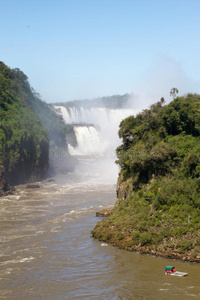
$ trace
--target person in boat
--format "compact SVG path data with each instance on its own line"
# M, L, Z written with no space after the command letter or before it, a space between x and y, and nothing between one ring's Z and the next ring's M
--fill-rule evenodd
M176 272L176 270L174 266L166 266L165 269L165 273L168 273L166 274L170 273L169 274L175 272Z

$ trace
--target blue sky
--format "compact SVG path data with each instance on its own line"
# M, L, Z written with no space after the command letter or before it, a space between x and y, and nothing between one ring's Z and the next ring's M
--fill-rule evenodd
M19 68L28 76L31 86L40 94L42 99L47 102L68 101L76 99L89 99L97 97L128 93L141 94L155 102L163 96L168 100L171 87L177 87L181 95L188 92L200 93L200 70L199 66L200 58L200 0L79 0L0 0L1 15L0 22L0 60L12 68Z

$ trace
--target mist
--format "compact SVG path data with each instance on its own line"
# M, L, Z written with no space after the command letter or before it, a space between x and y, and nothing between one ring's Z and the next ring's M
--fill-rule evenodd
M156 62L148 69L146 71L137 81L133 83L133 88L132 86L133 93L131 94L127 105L133 108L139 112L150 107L150 105L155 103L159 101L163 97L165 98L166 104L170 103L173 100L170 96L170 91L173 87L177 88L179 92L177 96L183 96L189 93L199 93L199 84L190 78L186 75L181 63L176 61L167 55L165 55L158 58Z
M81 164L77 165L76 169L88 175L92 173L94 178L96 173L99 180L103 180L102 175L103 173L106 180L111 179L116 182L119 169L115 163L116 158L115 151L117 147L121 144L118 133L120 122L127 117L131 115L136 115L143 110L148 108L153 104L159 101L163 96L166 104L173 100L170 96L170 91L172 87L176 87L179 91L178 96L182 96L187 93L195 93L198 87L196 83L189 79L185 74L181 65L167 56L163 56L139 79L133 86L134 93L122 95L121 108L115 107L115 99L118 106L119 102L118 96L97 98L93 100L75 101L70 102L65 108L60 102L56 107L57 113L61 114L66 124L73 124L77 142L77 146L69 143L68 148L72 157L76 157ZM84 158L87 159L84 163Z
M99 108L98 107L88 109L82 107L78 108L74 107L67 108L60 106L55 106L56 110L60 112L66 124L74 124L74 128L76 135L78 143L78 147L74 148L71 144L70 150L75 152L70 154L82 155L86 155L85 149L87 149L89 155L101 155L108 156L112 155L118 145L120 141L118 135L119 126L121 121L125 118L131 115L134 115L138 112L132 108L115 109ZM93 154L90 148L89 150L90 145L94 152ZM74 151L78 148L79 146L79 151Z
M78 163L75 168L75 172L82 172L83 178L87 178L93 180L95 177L95 181L107 183L109 182L116 183L119 169L115 162L116 158L115 149L121 144L121 140L119 138L118 133L120 122L125 118L131 115L135 115L136 111L132 108L110 109L103 107L95 107L91 108L75 107L71 106L67 108L63 106L55 106L57 113L61 114L66 124L73 124L77 145L68 143L68 149L71 156L77 159Z

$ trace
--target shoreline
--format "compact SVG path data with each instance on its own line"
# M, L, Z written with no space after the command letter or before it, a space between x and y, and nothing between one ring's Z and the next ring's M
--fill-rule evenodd
M107 238L102 238L101 236L105 226L101 223L105 220L109 220L109 216L111 216L114 210L108 209L104 209L101 211L96 213L96 217L100 217L102 219L96 225L92 232L92 237L102 242L108 243L114 247L118 247L120 249L138 253L151 255L157 257L161 257L163 258L177 260L185 262L196 263L200 263L200 252L194 258L192 255L192 249L183 253L177 252L179 251L175 249L171 250L169 248L165 249L166 245L165 240L158 244L154 244L149 247L147 245L143 246L140 244L136 245L132 245L132 239L130 235L123 232L124 236L124 240L122 244L122 239L120 236L118 239L113 236L112 235L113 226L106 227L107 234ZM178 239L176 239L176 244L177 243ZM156 247L159 250L155 250Z

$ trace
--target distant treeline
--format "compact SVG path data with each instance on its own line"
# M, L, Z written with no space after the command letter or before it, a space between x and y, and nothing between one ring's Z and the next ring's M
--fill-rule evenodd
M81 100L77 100L66 102L60 102L53 104L55 105L69 107L73 107L80 108L78 107L89 108L93 108L97 107L100 108L115 109L119 109L123 108L127 106L130 98L130 94L126 94L122 95L116 95L105 97L98 98L87 100L89 99Z

